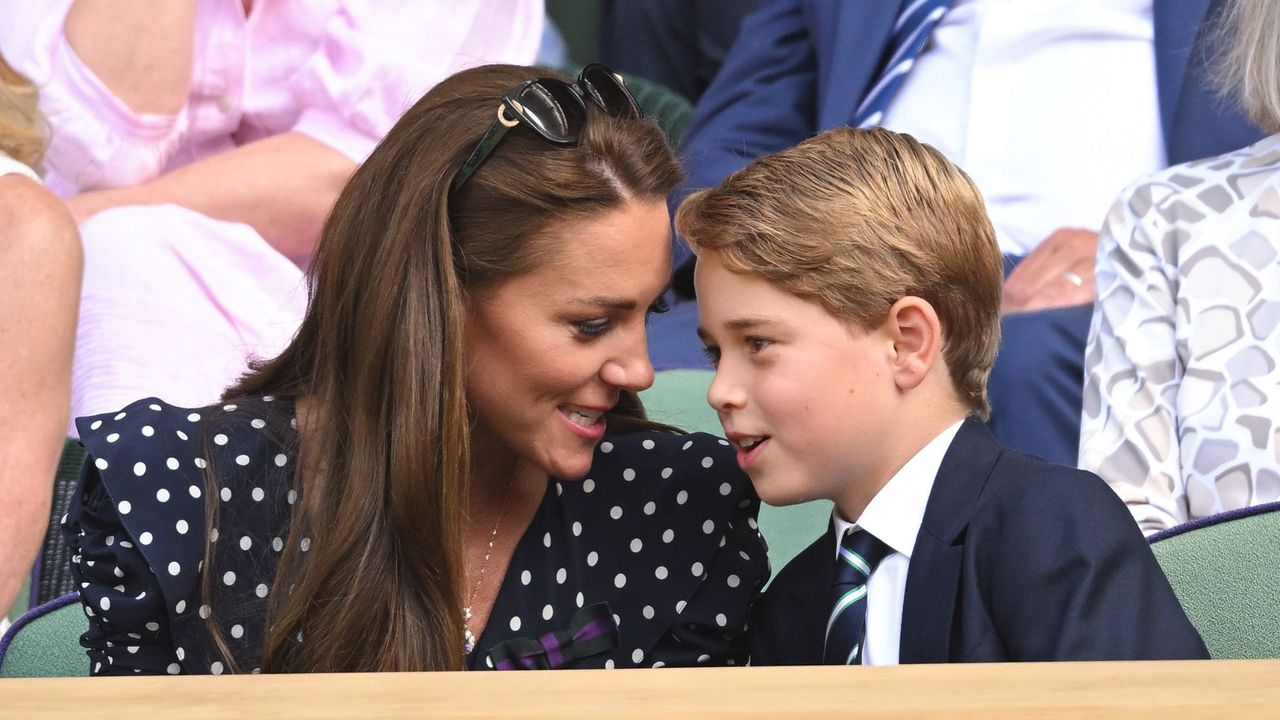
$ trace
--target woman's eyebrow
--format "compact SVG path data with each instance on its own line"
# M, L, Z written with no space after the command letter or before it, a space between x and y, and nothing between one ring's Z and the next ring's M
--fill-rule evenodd
M586 298L576 298L571 301L574 303L619 310L632 310L638 307L638 303L634 299L606 296L594 296Z

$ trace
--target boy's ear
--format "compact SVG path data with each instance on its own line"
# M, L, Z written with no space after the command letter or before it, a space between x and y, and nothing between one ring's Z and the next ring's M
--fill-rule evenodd
M885 328L893 342L893 353L891 368L895 383L900 390L911 390L920 385L932 370L942 346L941 325L936 312L930 303L916 296L908 296L901 299L892 306L886 318Z

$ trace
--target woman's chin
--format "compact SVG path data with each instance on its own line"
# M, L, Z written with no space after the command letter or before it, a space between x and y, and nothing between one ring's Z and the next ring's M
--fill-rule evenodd
M571 454L567 453L563 456L551 459L550 467L547 468L548 474L563 481L578 481L586 477L592 467L593 452L589 451L579 454Z

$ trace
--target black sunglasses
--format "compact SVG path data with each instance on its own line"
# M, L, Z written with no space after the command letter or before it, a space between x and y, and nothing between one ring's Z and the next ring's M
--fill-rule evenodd
M459 171L451 184L451 194L457 192L491 154L509 130L522 123L549 143L568 147L577 145L587 119L587 99L611 116L621 118L638 118L642 116L638 103L625 86L620 76L602 64L593 63L584 67L573 84L552 78L538 78L523 82L504 94L495 119Z

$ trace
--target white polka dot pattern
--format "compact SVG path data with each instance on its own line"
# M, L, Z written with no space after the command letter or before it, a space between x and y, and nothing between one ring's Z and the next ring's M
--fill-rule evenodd
M314 553L313 538L289 535L289 519L299 498L293 483L292 403L248 399L196 411L174 408L149 398L118 413L86 419L79 428L97 468L64 525L79 561L73 566L91 626L86 638L96 674L221 673L230 667L201 630L205 617L219 629L242 673L259 667L266 603L285 544ZM581 608L604 602L623 633L624 645L576 661L572 667L641 667L741 663L747 660L744 633L748 608L767 575L761 538L747 521L759 504L727 448L711 436L637 432L611 435L598 447L588 479L552 482L507 568L503 585L469 666L477 670L491 666L489 652L506 641L564 631ZM216 502L221 541L213 543L211 595L202 596L205 529L204 502Z

